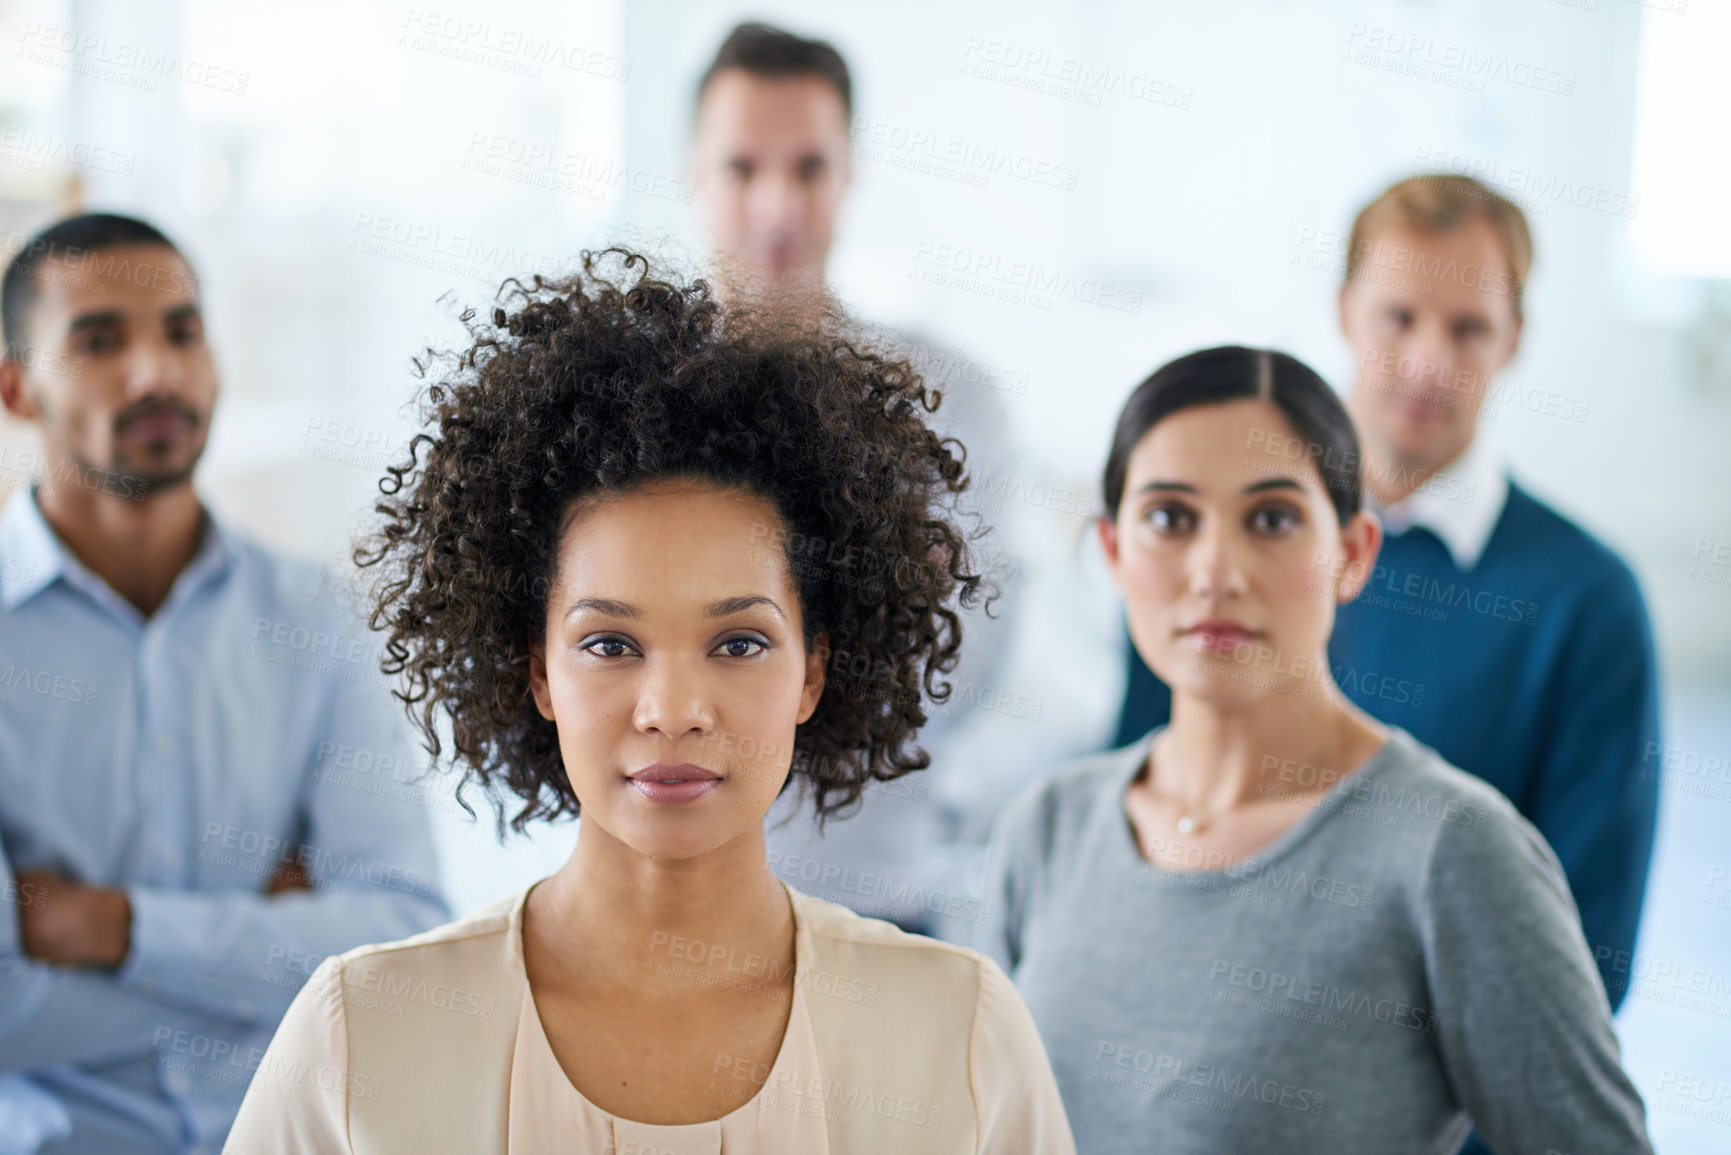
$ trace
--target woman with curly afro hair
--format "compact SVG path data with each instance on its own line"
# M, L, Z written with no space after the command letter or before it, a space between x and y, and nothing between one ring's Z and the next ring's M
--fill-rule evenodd
M775 878L767 863L763 816L783 788L800 788L824 818L845 811L867 786L926 766L915 740L927 699L942 701L961 640L956 606L982 597L965 536L945 511L965 485L960 447L931 433L925 418L939 403L904 361L811 331L791 333L719 304L705 285L660 278L642 256L609 249L568 280L511 287L462 353L428 361L427 427L382 484L381 527L356 552L377 576L372 624L386 633L386 664L434 756L446 751L513 823L582 814L580 838L567 865L523 892L431 933L327 959L294 1002L258 1069L226 1149L235 1152L454 1152L1073 1153L1071 1135L1038 1034L1012 986L991 960L798 893Z

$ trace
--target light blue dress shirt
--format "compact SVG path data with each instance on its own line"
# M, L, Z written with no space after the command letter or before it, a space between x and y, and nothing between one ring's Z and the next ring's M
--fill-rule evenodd
M218 1151L275 1025L323 955L420 932L450 917L438 885L418 752L400 707L378 669L378 644L317 567L280 558L206 517L200 548L156 613L147 619L68 552L43 519L33 493L16 495L0 512L0 1115L42 1111L44 1090L64 1107L73 1133L42 1151ZM50 868L80 882L125 888L132 907L130 954L117 970L47 966L23 956L17 905L39 899L15 874ZM279 864L302 863L315 888L268 898L262 893Z

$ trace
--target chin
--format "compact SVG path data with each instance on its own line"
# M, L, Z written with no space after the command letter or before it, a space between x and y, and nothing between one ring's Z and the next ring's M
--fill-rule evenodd
M740 835L720 814L662 813L632 815L627 826L612 828L618 831L617 836L634 851L646 857L661 860L687 860L699 858L731 842Z
M1180 695L1222 710L1238 710L1251 708L1272 694L1273 674L1256 670L1253 664L1236 662L1231 657L1211 657L1194 653L1178 652L1167 658L1155 672L1170 688L1175 696Z
M1416 421L1403 415L1390 414L1385 416L1377 425L1375 441L1383 447L1385 454L1397 463L1427 460L1434 454L1435 447L1445 440L1446 426L1439 422Z

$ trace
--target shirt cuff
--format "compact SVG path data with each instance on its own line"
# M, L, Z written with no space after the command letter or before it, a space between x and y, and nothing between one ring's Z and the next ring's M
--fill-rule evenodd
M194 897L134 885L124 888L130 902L131 914L128 954L115 973L118 981L152 995L171 989L190 978L194 981L204 959L197 953L196 944L206 941L203 905Z

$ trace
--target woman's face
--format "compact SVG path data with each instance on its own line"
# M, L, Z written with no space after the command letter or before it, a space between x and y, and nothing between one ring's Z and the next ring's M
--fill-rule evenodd
M808 653L799 601L789 579L781 517L772 502L743 490L724 490L684 480L659 482L577 506L562 535L544 634L531 656L531 687L540 714L556 724L565 769L579 802L586 837L592 828L650 858L690 859L744 840L763 841L762 819L787 778L796 726L812 716L823 686L828 638L819 634Z
M1326 650L1337 603L1349 602L1361 587L1381 541L1375 518L1361 512L1343 529L1311 455L1272 402L1245 400L1185 409L1162 420L1145 434L1130 456L1123 498L1116 521L1101 520L1100 530L1113 580L1126 601L1130 632L1139 656L1175 691L1231 708L1251 705L1275 691L1316 696L1329 690Z

